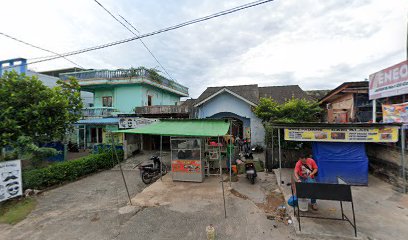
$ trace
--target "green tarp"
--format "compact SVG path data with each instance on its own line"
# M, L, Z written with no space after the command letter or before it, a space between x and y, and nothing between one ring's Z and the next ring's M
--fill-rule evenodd
M156 123L145 126L139 128L115 131L116 132L128 133L139 134L160 135L165 136L188 136L207 137L222 136L227 134L229 129L229 122L224 120L214 120L190 119L188 120L162 120Z

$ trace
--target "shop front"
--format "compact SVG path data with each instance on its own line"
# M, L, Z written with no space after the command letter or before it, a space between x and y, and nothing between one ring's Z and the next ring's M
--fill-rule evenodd
M230 122L225 120L193 119L180 120L164 120L142 127L134 129L122 130L116 131L126 134L134 134L159 136L160 140L160 155L162 154L163 144L163 137L170 137L171 172L173 181L203 182L205 177L208 166L209 153L205 148L208 138L214 138L218 140L217 147L217 153L215 154L218 159L219 174L222 172L221 167L221 144L230 127ZM214 156L213 152L210 153Z

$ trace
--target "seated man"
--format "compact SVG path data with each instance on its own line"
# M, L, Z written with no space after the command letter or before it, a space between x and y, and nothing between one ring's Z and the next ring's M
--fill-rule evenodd
M301 154L297 163L296 164L294 171L295 180L299 182L303 182L314 183L315 181L315 175L318 171L318 167L316 163L312 158L308 158L303 154ZM313 210L317 210L317 204L315 199L311 199L312 208Z

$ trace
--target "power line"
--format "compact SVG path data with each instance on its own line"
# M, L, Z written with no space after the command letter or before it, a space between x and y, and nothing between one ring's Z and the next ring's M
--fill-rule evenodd
M140 41L144 46L147 50L152 56L161 67L164 71L169 77L171 80L176 81L169 73L159 61L147 46L142 39L139 39ZM140 33L134 26L123 17L119 15L124 21L136 31L139 33ZM135 36L138 36L136 33Z
M64 54L56 55L49 56L45 59L40 60L28 63L25 65L38 63L52 60L57 59L63 57L75 55L80 54L87 52L101 49L121 44L136 40L143 38L153 36L165 32L173 30L204 21L226 15L263 4L274 1L275 0L259 0L254 2L253 2L236 7L226 10L213 14L186 22L176 25L155 31L148 33L137 36L139 37L134 37L117 41L104 44L96 46L74 51L65 53ZM16 65L12 67L21 66L22 65Z
M136 31L140 34L140 32L130 23L122 16L119 14L119 18L120 17L129 25Z
M112 17L119 23L124 27L130 32L137 37L139 37L138 34L137 34L130 29L121 21L117 18L106 8L98 1L97 0L93 0L102 8ZM159 61L157 58L148 47L141 38L139 40L146 49L155 60L160 66L168 76L170 79L174 81L174 80L168 72L164 67ZM126 19L121 16L120 16L122 19L134 29L138 32L133 26L133 25L129 23Z
M53 51L49 50L43 48L29 43L22 40L21 40L9 35L2 32L0 32L0 35L2 35L8 38L16 41L29 46L43 51L58 55L59 56L60 56L66 60L77 66L81 68L83 68L83 67L69 59L65 57L60 54Z

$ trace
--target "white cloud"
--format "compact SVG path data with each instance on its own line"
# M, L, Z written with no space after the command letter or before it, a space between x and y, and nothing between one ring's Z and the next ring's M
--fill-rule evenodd
M191 97L196 97L208 86L246 84L274 85L297 84L306 89L332 88L344 81L363 80L371 73L403 60L405 56L408 2L404 0L370 0L348 1L326 0L278 0L264 5L188 27L148 38L144 40L174 78L190 88ZM116 22L91 0L73 0L69 1L57 0L16 0L1 2L2 12L0 16L1 31L22 39L26 41L61 53L130 37L130 33ZM121 14L143 33L148 32L248 2L243 0L216 1L206 0L162 1L98 0L116 15ZM156 63L138 41L129 43L69 58L88 68L124 68L143 65L156 68ZM0 59L20 57L32 58L49 54L15 42L0 36ZM46 70L73 66L63 59L29 66L37 70Z

